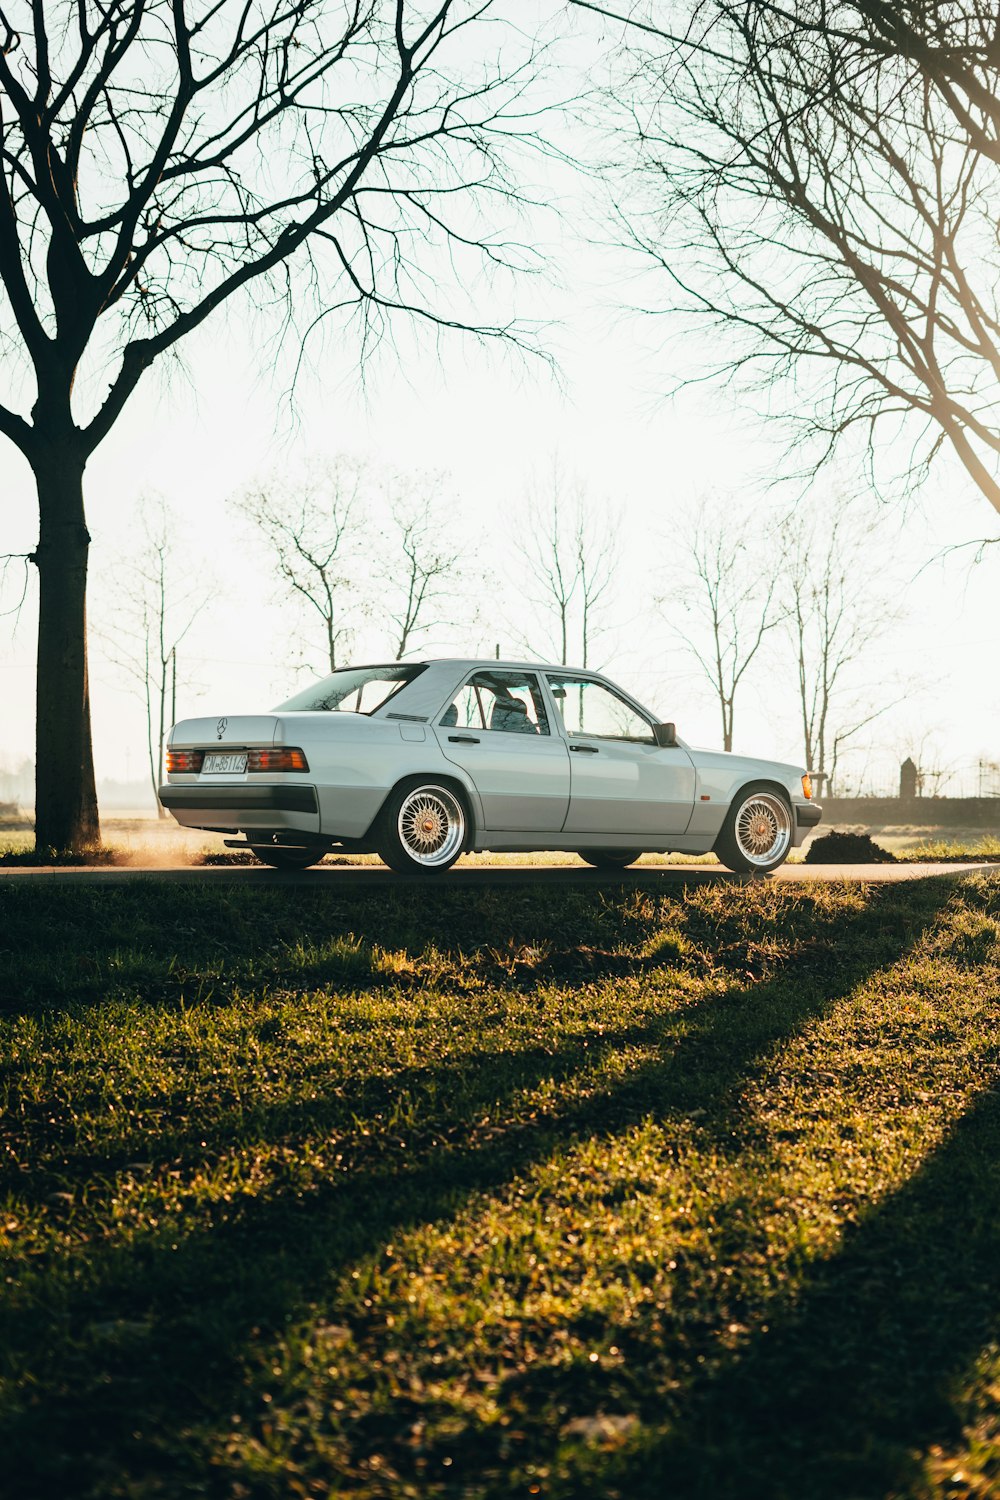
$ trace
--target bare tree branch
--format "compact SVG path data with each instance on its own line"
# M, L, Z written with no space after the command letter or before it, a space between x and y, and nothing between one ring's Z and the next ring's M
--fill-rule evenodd
M30 564L32 560L32 554L6 553L0 555L0 592L5 586L10 565L15 562L21 562L23 566L23 576L21 592L16 604L12 609L0 611L0 617L15 616L15 630L27 596L30 579Z
M670 540L670 554L675 586L657 601L665 618L710 685L720 712L723 749L733 750L736 699L739 688L767 638L784 617L773 570L761 562L771 556L765 528L738 515L732 502L700 506L696 517L681 529L686 541Z
M580 477L567 469L555 454L534 478L525 495L525 522L516 549L520 564L519 592L535 610L548 639L541 655L565 665L590 666L594 644L607 628L604 622L619 561L617 533L620 518L609 502L596 500ZM528 646L523 618L513 625Z
M628 86L618 85L620 128L633 142L636 191L623 218L629 241L659 270L669 291L657 308L686 314L686 325L719 333L727 349L717 369L765 395L769 412L784 407L793 437L809 446L808 470L827 460L848 433L863 433L872 465L892 461L905 480L918 480L945 443L983 496L1000 512L1000 432L994 395L1000 368L1000 300L997 293L995 172L1000 156L1000 68L993 8L922 3L890 7L877 0L823 5L664 0L635 21L626 15ZM906 466L875 434L899 430L902 421L914 429L918 455Z
M176 685L177 651L208 603L203 579L178 589L177 576L190 578L190 568L178 564L174 524L163 498L145 497L139 504L139 548L121 559L114 572L117 581L113 625L98 631L106 658L141 688L145 712L150 783L160 819L166 816L157 796L164 779L164 749L171 716L172 689Z
M781 524L780 586L787 601L786 635L794 657L805 764L815 776L818 793L831 793L835 784L840 751L868 725L896 704L887 697L885 680L859 679L858 666L870 658L881 637L899 620L899 610L886 583L887 540L858 503L839 495L830 497L825 505L812 507L808 518L797 509Z
M402 661L413 648L417 635L424 635L445 623L439 610L452 596L460 556L453 533L449 534L441 496L447 480L443 475L406 475L397 471L390 479L390 523L382 565L376 574L382 585L381 609L396 626L395 659Z
M343 456L330 463L313 463L301 479L290 481L275 476L234 499L235 509L257 528L274 557L285 594L304 603L308 615L320 617L323 645L323 657L329 672L341 665L340 653L353 636L365 603L354 578L367 526L371 480L366 464Z
M359 320L362 360L397 317L533 350L538 336L510 313L481 320L482 288L539 264L539 254L511 232L528 198L515 165L528 152L562 154L540 134L540 111L528 96L545 62L546 44L512 19L501 0L41 0L16 0L13 18L0 9L0 343L5 388L0 390L0 432L21 449L35 473L41 532L33 559L39 571L38 837L42 846L79 847L99 838L90 723L85 609L90 539L83 496L85 465L120 417L144 372L233 298L269 311L289 336L329 319L333 309ZM315 572L320 557L306 550L295 565ZM329 618L332 603L309 598Z

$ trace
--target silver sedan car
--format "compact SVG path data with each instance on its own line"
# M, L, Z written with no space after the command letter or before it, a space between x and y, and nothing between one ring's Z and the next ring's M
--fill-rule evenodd
M776 869L821 817L803 767L691 747L662 719L600 673L557 666L460 658L346 668L333 673L267 713L181 720L171 730L161 802L182 825L240 836L261 860L280 869L306 868L330 850L377 853L394 870L431 875L448 869L464 851L572 851L598 869L624 868L645 852L715 853L730 870L763 874Z

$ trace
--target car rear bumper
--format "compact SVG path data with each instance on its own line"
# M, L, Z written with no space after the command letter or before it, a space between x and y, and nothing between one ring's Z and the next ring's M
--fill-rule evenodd
M182 785L170 784L159 788L159 798L163 806L169 809L200 810L204 808L214 808L234 810L268 810L315 813L319 810L314 786L300 784L284 785L250 785L226 786Z
M223 785L190 783L169 783L159 788L159 800L183 827L224 830L290 830L311 833L319 832L319 811L316 787L305 784L260 784L244 783Z

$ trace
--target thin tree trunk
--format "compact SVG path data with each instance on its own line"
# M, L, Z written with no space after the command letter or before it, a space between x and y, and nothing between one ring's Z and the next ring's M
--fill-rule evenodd
M733 747L733 730L734 704L732 700L728 701L724 699L722 707L723 717L723 747L725 752L731 752Z
M159 800L159 788L163 783L166 703L168 682L167 674L169 658L166 646L166 612L167 608L164 551L158 550L157 563L158 609L158 730L156 772L154 792L158 820L166 819L168 815Z
M150 784L158 806L158 779L154 764L153 743L152 693L153 685L151 680L148 617L144 614L145 643L144 654L144 681L147 724L147 744Z
M583 580L583 600L581 630L582 656L582 666L585 671L589 665L589 602L587 596L587 581Z
M36 849L78 850L101 842L92 749L86 635L86 584L90 538L86 527L82 485L84 461L75 453L52 444L34 465L40 512L39 544L34 557L39 576L39 623L37 669L36 764Z
M810 687L805 657L805 623L801 611L798 591L796 591L796 605L795 609L798 679L799 698L801 706L804 753L804 764L807 770L820 770L815 761L813 734L814 724L814 714L810 714Z
M159 714L157 747L156 784L154 788L158 820L167 820L168 813L159 800L159 788L164 779L164 745L166 734L166 723L167 670L168 662L163 656L162 633L161 629L159 696ZM165 609L165 600L161 589L161 622Z

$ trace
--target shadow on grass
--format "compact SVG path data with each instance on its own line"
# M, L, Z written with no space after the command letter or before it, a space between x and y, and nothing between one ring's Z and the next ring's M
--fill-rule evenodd
M76 1123L70 1114L60 1123L47 1096L17 1101L22 1130L60 1143L57 1173L15 1174L12 1185L21 1203L43 1202L71 1179L95 1179L105 1186L91 1190L90 1203L114 1191L115 1176L132 1161L170 1162L172 1169L192 1170L222 1153L271 1142L301 1142L334 1132L352 1137L358 1166L357 1121L364 1120L383 1133L366 1136L364 1159L393 1148L392 1135L406 1134L409 1159L430 1145L469 1141L469 1122L545 1082L561 1083L583 1072L595 1073L618 1051L659 1046L664 1056L654 1083L642 1069L618 1088L632 1119L642 1103L654 1111L669 1066L668 1049L684 1047L668 1091L676 1112L705 1108L706 1079L730 1077L744 1032L759 1046L773 1024L774 1038L782 1036L789 1017L780 977L794 968L794 979L823 1002L841 995L871 968L903 951L948 897L916 886L904 898L885 889L872 891L863 908L822 913L805 904L784 914L782 953L757 954L755 943L768 930L759 913L748 914L690 912L684 936L712 952L726 974L746 975L761 966L778 986L776 1003L769 985L734 982L695 1004L658 999L637 1004L638 1020L625 1026L579 1031L560 1047L516 1048L499 1045L479 1051L458 1051L442 1062L378 1072L357 1070L332 1085L325 1064L296 1073L288 1083L300 1095L312 1088L313 1095L260 1104L246 1088L229 1108L212 1098L211 1112L201 1116L187 1088L142 1096L142 1112L170 1122L153 1132L141 1126L116 1135L113 1153L75 1148ZM480 952L465 962L480 988L468 997L473 1006L484 982L498 984L520 1003L557 983L662 977L688 965L671 943L640 955L582 947L554 951L543 943L534 962L523 961L514 943L511 958ZM363 946L296 967L303 990L341 985L352 993L392 988L394 976L378 968L370 948ZM241 1005L254 1004L235 977L223 980L211 1008L231 1005L234 985ZM256 1031L272 1035L269 1016ZM422 952L414 946L405 955L418 962ZM858 947L845 967L844 950ZM256 989L268 980L257 970Z
M95 1246L72 1280L54 1281L49 1299L31 1300L29 1271L24 1306L15 1293L0 1330L0 1346L22 1393L0 1422L6 1450L23 1456L15 1495L101 1493L101 1476L115 1473L121 1494L168 1468L170 1494L213 1492L198 1479L203 1456L176 1434L223 1424L245 1402L243 1359L246 1345L330 1295L338 1275L393 1234L455 1214L475 1191L494 1191L573 1141L617 1133L648 1117L663 1119L700 1108L709 1128L723 1129L735 1091L774 1046L848 994L874 972L898 960L934 920L951 895L951 886L928 886L872 897L868 906L831 925L824 942L768 982L710 997L604 1040L606 1048L635 1041L660 1047L658 1058L539 1120L518 1120L484 1142L469 1119L478 1106L511 1099L543 1078L566 1078L594 1056L571 1045L561 1056L527 1054L498 1083L496 1054L474 1059L461 1096L465 1119L451 1118L451 1137L416 1151L382 1144L379 1160L343 1160L339 1180L310 1192L292 1178L239 1205L219 1206L208 1225L202 1207L194 1230L175 1220L139 1234L132 1245ZM343 1120L342 1107L319 1099L293 1118L254 1115L262 1140L272 1127L301 1136ZM133 1346L126 1340L108 1351L88 1331L109 1319L149 1320L153 1331Z
M748 1348L668 1415L668 1435L620 1461L611 1460L576 1492L593 1496L759 1498L763 1500L841 1500L852 1497L996 1494L1000 1488L1000 1458L995 1443L985 1471L986 1488L972 1490L948 1478L941 1489L921 1477L922 1459L932 1445L962 1444L962 1413L955 1394L982 1351L1000 1335L1000 1095L996 1086L980 1094L943 1144L910 1180L848 1234L843 1249L815 1269L797 1305L754 1336Z
M608 953L609 945L640 942L664 925L682 920L685 933L731 966L752 927L757 938L773 943L776 925L785 942L812 941L843 913L829 914L810 890L715 878L689 891L678 885L609 886L606 879L583 889L486 888L471 890L407 885L376 892L355 889L335 894L314 887L196 888L181 886L124 885L114 889L0 885L0 1014L44 1016L103 1003L109 995L140 996L144 1005L225 1004L234 985L256 990L267 983L301 992L309 987L378 988L427 980L429 953L454 968L443 979L463 986L462 968L478 981L523 981L526 987L545 979L637 972L656 963ZM395 974L375 961L374 946L413 962L412 974ZM535 965L521 963L516 950L534 948L552 956ZM712 912L712 896L726 892L728 899Z

